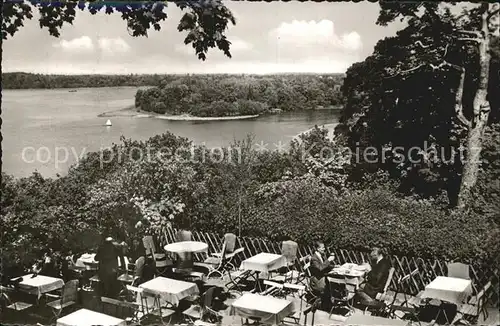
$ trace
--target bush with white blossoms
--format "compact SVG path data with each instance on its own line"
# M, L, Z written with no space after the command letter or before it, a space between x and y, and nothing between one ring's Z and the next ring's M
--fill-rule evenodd
M184 212L185 204L180 199L168 198L164 198L157 202L145 198L141 196L133 196L130 200L139 211L143 218L149 222L150 228L155 229L161 229L167 226L170 226L172 221L182 213Z
M310 156L306 157L305 163L307 170L306 177L312 177L320 179L325 185L333 187L339 191L343 191L347 189L348 175L348 171L350 164L351 157L348 152L338 149L331 152L334 154L327 157L321 157L321 155Z

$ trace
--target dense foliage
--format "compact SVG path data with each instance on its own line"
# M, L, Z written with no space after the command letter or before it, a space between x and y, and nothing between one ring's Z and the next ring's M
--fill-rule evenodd
M160 84L160 81L169 77L164 75L137 75L133 74L127 75L50 75L27 73L18 72L14 73L2 73L2 89L42 89L65 88L82 88L105 87L134 86L155 86Z
M11 37L23 26L26 19L33 19L33 10L39 10L39 24L41 28L47 28L50 34L55 37L59 37L62 26L66 24L72 24L75 19L77 8L83 11L87 10L93 15L104 10L105 14L120 14L126 25L127 30L131 36L147 36L150 29L161 30L161 22L167 19L166 9L169 3L174 4L184 12L177 28L179 32L188 31L183 44L191 44L199 60L205 60L208 50L216 47L223 52L226 56L231 57L229 40L225 36L229 23L236 24L235 19L231 12L220 0L202 1L138 1L134 2L121 0L112 2L99 0L81 1L74 0L53 2L33 0L27 1L10 1L2 2L2 39L6 40Z
M177 227L217 232L233 232L251 236L263 236L278 240L288 235L302 244L322 238L335 247L362 249L381 244L391 252L409 255L491 259L493 252L487 248L493 243L492 213L454 213L442 208L440 200L422 200L401 196L386 174L369 174L356 179L347 167L349 160L335 160L315 154L302 156L304 148L316 143L337 148L337 144L327 141L325 130L317 129L297 142L286 152L258 152L251 149L252 138L235 144L224 152L224 160L209 149L192 145L189 140L169 134L160 135L143 142L124 139L111 150L101 153L91 153L70 170L66 176L55 179L46 179L36 173L29 177L18 179L2 174L1 201L3 262L28 265L44 248L51 247L63 250L94 250L102 234L109 234L120 239L127 239L134 231L134 223L146 219L156 229L173 223ZM149 154L140 158L140 149Z
M440 195L443 191L447 193L450 206L456 205L464 168L464 162L472 151L468 146L469 130L478 124L474 115L474 99L480 84L479 75L481 64L477 47L472 43L466 45L454 34L460 21L448 11L436 9L437 3L416 3L384 3L379 21L385 23L399 16L411 17L408 26L393 37L389 37L378 42L373 53L365 61L354 64L347 71L343 89L346 104L344 108L338 131L346 141L346 145L353 149L375 148L379 154L379 158L375 163L355 162L359 169L371 170L384 169L394 178L401 181L401 191L407 194L419 194L426 198ZM500 39L492 35L489 46L490 54L487 97L491 110L489 114L489 125L500 120L500 80L498 72L500 65ZM465 12L463 29L472 29L479 22L476 11ZM494 127L482 137L486 143L498 133L498 127ZM422 5L428 9L423 15L411 16ZM461 85L461 67L466 69L462 88ZM489 162L481 168L493 167ZM385 160L380 159L381 153L385 153ZM467 119L471 126L463 124ZM483 153L483 157L491 154Z
M226 75L186 76L170 81L164 80L159 87L138 91L136 95L136 106L143 110L164 114L190 114L196 116L226 116L259 114L275 109L284 111L311 110L322 108L334 107L341 104L342 99L340 88L343 76L339 74L329 75L308 75L294 74L292 75L251 76L238 76Z

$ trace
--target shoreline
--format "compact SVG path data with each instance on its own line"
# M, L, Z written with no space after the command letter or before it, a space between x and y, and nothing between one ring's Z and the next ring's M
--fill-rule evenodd
M334 133L336 126L340 123L338 122L336 123L332 123L320 125L316 125L321 129L327 129L328 133L327 134L327 138L331 140L335 139L334 138ZM294 137L292 138L300 142L301 141L300 137L301 135L305 135L309 133L316 128L314 127L299 133Z
M257 118L261 115L245 115L233 116L211 117L201 117L193 116L188 114L176 115L167 115L144 111L139 109L137 111L136 107L134 105L121 109L102 113L97 116L99 117L124 117L149 118L153 118L172 121L216 121L237 120L252 119Z

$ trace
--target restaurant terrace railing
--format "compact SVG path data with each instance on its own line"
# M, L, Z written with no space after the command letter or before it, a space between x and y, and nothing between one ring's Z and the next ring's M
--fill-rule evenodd
M403 283L404 291L408 294L415 295L422 291L436 276L446 276L447 272L446 261L438 259L425 259L417 257L411 257L392 255L389 256L396 271L391 283L391 289L395 291L398 278L409 274L417 268L418 272L412 275L409 282ZM483 286L491 280L493 285L490 290L486 295L488 306L498 307L500 301L499 280L499 274L498 267L473 263L470 267L470 275L473 285L474 291L480 291ZM240 262L261 252L276 253L281 253L281 242L273 241L262 238L243 237L237 237L237 248L242 247L246 249L239 257L235 257L235 265L239 266ZM369 261L369 252L364 252L353 250L339 248L332 250L335 255L337 264L352 263L360 264ZM192 231L192 241L200 241L208 244L209 249L209 253L220 252L222 247L223 240L223 236L213 233ZM161 246L175 242L175 235L177 230L170 228L166 228L157 234ZM298 253L299 258L312 254L314 251L313 245L299 244ZM195 259L199 261L203 261L207 254L195 254ZM297 264L299 270L303 267Z

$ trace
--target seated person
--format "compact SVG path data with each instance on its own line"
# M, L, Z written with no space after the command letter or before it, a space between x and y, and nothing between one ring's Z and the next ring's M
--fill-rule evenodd
M132 243L128 250L127 254L130 262L135 264L134 277L134 285L136 281L140 284L144 281L143 276L144 267L146 262L146 251L142 239L135 237L132 241Z
M311 254L311 264L309 269L311 274L310 283L310 288L314 294L322 299L322 306L326 308L326 306L330 300L330 289L326 275L334 266L334 257L333 255L327 258L325 254L325 245L321 242L316 242L315 245L316 250L312 256Z
M383 291L386 283L389 276L389 272L391 268L391 264L389 259L385 258L380 248L373 248L370 254L371 264L371 271L368 273L364 283L360 285L360 288L357 293L358 299L361 303L369 304L374 303L377 294Z
M68 251L64 253L64 257L61 261L61 270L64 282L74 279L78 279L82 277L81 272L80 274L81 269L77 267L75 257L77 257L78 256L73 254L72 250L68 250Z
M42 275L52 277L60 277L59 270L55 255L51 249L45 251L42 259L37 262L33 267L33 275Z

